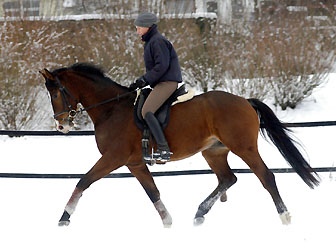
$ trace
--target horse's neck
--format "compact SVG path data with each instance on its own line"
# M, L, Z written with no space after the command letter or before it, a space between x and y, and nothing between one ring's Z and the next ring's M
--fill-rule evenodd
M120 105L124 105L126 109L129 108L125 106L130 106L128 102L124 102L124 98L119 100L118 96L120 96L126 93L122 88L115 85L109 85L99 84L92 82L87 86L83 86L83 93L80 94L80 101L84 108L88 108L90 109L87 111L92 121L95 125L100 121L107 119L107 117L113 115L113 113L120 109L118 108ZM108 100L112 100L109 103L103 104L97 106L93 108L89 108L98 104Z

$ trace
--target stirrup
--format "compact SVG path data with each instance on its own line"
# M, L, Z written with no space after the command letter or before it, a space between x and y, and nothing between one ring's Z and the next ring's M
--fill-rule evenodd
M153 158L160 161L165 162L169 161L170 159L170 157L173 153L169 151L165 150L162 150L158 149L157 152L153 153Z
M162 151L158 152L152 153L152 155L147 155L143 156L144 161L148 164L153 165L154 165L156 161L166 162L170 160L170 155L174 154L173 153L168 151Z

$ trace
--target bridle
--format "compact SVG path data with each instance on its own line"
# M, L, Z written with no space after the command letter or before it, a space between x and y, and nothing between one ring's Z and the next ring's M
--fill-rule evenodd
M76 103L79 103L77 99L62 85L58 77L56 76L55 75L56 83L56 84L61 94L64 110L55 114L54 115L54 119L59 121L63 121L72 122L75 118L78 113L82 113L83 111L87 111L102 105L116 100L119 101L119 99L123 97L128 96L138 90L133 90L129 92L125 93L121 95L118 93L117 97L112 98L84 108L74 109L73 108L69 101L68 96ZM59 118L59 116L64 114L68 114L68 118Z
M67 96L68 96L77 103L78 103L76 99L74 97L61 83L58 77L56 75L55 80L56 78L56 84L61 94L63 106L64 110L55 114L54 115L54 119L60 121L65 121L72 122L77 114L78 113L77 110L73 109L72 105L71 105ZM66 118L59 118L60 114L61 115L68 113L68 117Z

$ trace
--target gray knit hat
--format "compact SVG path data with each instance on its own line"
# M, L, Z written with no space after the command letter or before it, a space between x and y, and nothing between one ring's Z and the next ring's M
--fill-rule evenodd
M150 27L158 22L157 16L155 14L151 13L141 13L137 18L135 21L135 25L141 27Z

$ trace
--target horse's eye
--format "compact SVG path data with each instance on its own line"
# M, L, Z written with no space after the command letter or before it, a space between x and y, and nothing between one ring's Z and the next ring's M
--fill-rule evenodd
M57 99L58 95L56 92L55 94L51 94L52 99Z

